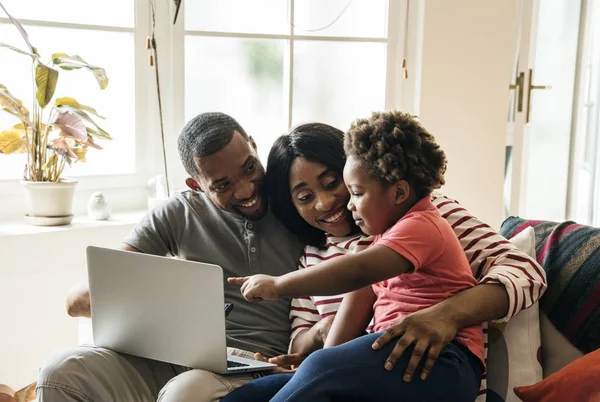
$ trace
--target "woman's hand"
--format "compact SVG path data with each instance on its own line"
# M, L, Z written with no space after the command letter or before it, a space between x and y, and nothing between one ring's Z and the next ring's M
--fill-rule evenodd
M241 292L246 300L253 302L257 302L265 300L276 300L280 298L276 281L277 277L259 274L247 277L232 277L228 278L228 282L234 284L241 285Z
M395 338L399 337L393 350L385 364L386 370L391 370L410 345L416 344L403 377L406 382L411 381L420 362L424 357L426 358L424 366L419 377L424 380L430 373L442 349L454 339L461 327L441 311L434 308L429 308L414 313L405 317L389 327L374 343L372 347L377 350Z
M313 328L316 332L315 331L315 336L320 346L319 349L323 347L333 323L335 315L331 315L326 317L325 317L320 320L315 324Z
M298 353L288 354L284 355L280 355L272 358L268 358L259 353L255 353L254 357L256 361L257 360L277 365L278 367L274 369L271 373L275 374L284 373L294 373L297 369L297 368L306 357L306 355Z

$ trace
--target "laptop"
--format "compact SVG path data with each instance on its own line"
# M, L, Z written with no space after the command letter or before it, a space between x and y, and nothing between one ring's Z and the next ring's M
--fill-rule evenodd
M94 345L118 352L223 374L271 370L275 365L250 359L227 355L225 327L223 272L220 266L138 253L90 246L87 250L87 258Z

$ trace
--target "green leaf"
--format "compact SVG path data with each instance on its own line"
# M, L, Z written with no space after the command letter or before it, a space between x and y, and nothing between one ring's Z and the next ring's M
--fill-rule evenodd
M15 52L29 56L33 58L34 60L39 58L39 55L25 51L20 49L4 43L0 43L0 47L4 47L9 49Z
M100 130L100 131L95 130L89 127L86 127L87 134L92 137L94 137L106 140L112 140L112 137L105 131L101 129Z
M8 12L4 6L0 2L0 7L5 13L20 33L27 45L30 50L30 52L35 54L36 53L35 49L31 44L27 33L20 23L14 18Z
M91 113L96 116L102 119L106 119L102 116L100 116L94 108L84 105L80 104L76 99L68 97L63 97L55 100L55 105L58 106L67 105L75 108L81 110Z
M88 150L87 146L82 146L84 147L78 147L72 148L72 150L76 156L77 158L77 162L86 162L86 155Z
M21 153L26 151L26 146L23 133L20 130L13 128L0 132L0 153L6 154L17 153Z
M36 85L37 87L36 98L41 108L45 108L53 97L58 78L58 71L38 62L36 66L35 79Z
M64 53L56 53L51 56L53 65L67 71L84 68L90 70L94 75L101 89L106 89L109 80L104 69L100 67L94 66L88 63L78 55L71 56Z
M27 124L31 125L29 118L29 111L23 106L22 101L12 95L4 85L0 84L0 108L5 111L15 116Z
M66 105L62 105L55 108L62 112L67 111L76 114L92 125L97 129L95 130L87 126L87 132L91 135L100 138L108 140L112 139L109 133L104 130L100 127L98 125L91 117L89 117L87 113L82 110Z

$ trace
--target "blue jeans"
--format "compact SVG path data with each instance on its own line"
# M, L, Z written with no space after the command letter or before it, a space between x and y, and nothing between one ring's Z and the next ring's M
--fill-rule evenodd
M405 402L428 401L463 402L474 401L478 394L482 373L482 366L479 360L464 347L455 343L451 343L443 349L429 377L424 381L419 378L422 363L411 382L407 383L402 378L412 352L412 347L406 351L392 371L384 370L384 364L395 345L394 341L375 352L370 346L382 334L378 333L363 336L340 346L318 351L310 355L300 366L296 374L281 374L269 375L253 381L235 390L221 400L221 402L253 401L291 402L300 401L323 402L379 401L384 402L400 401Z

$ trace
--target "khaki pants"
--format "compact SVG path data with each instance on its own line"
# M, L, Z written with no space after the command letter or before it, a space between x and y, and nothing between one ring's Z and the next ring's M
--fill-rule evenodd
M105 349L88 346L84 346L55 353L41 370L37 388L38 402L106 402L110 401L141 402L153 401L171 402L178 401L215 402L233 390L258 377L256 373L223 376L208 371L191 369L167 363L121 354ZM236 349L228 348L229 354L252 358L252 353Z

